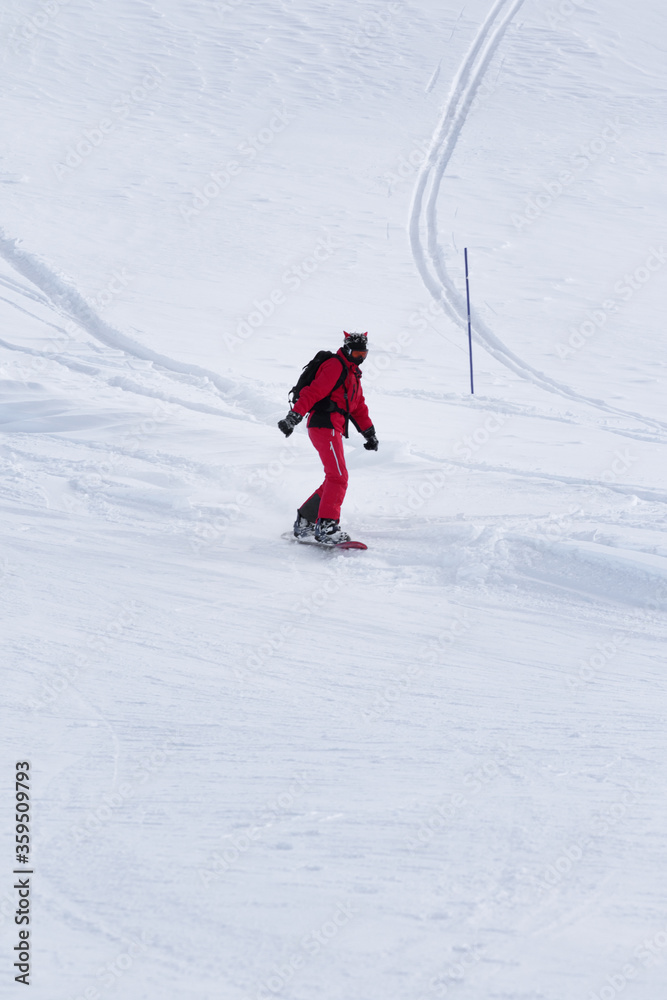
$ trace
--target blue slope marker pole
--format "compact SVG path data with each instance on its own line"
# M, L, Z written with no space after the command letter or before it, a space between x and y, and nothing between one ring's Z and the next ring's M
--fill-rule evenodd
M470 388L471 394L474 394L473 367L472 347L471 326L470 294L469 289L468 254L468 248L464 248L465 269L466 287L467 309L468 336L469 348L470 370Z

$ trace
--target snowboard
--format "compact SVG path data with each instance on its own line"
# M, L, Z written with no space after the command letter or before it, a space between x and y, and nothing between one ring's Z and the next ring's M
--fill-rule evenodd
M311 536L303 538L298 538L291 532L284 532L281 537L294 542L319 547L320 549L333 551L336 550L347 550L352 549L365 550L369 547L365 543L354 540L350 540L332 545L323 544L317 541Z

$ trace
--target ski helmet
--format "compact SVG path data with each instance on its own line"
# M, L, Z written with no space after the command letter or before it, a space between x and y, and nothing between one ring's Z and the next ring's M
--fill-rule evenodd
M366 357L368 352L367 332L362 333L356 332L349 332L344 331L344 341L343 350L346 356L357 365L362 364Z

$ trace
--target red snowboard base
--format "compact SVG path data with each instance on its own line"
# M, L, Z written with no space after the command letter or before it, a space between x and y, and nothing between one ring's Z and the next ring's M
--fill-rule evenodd
M365 550L369 547L366 544L359 541L351 540L333 545L328 545L317 542L312 535L304 538L298 538L294 536L292 532L286 532L281 536L287 540L304 544L316 546L322 549L329 550L339 550L354 549Z

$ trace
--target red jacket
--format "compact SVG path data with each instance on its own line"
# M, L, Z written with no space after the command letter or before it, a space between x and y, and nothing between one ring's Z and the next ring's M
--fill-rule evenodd
M358 366L347 359L341 347L335 357L326 360L320 367L313 381L302 389L293 409L303 417L309 412L308 427L332 427L347 436L347 420L345 415L338 410L328 411L326 403L329 397L336 406L347 413L358 430L363 433L373 426L364 397L361 385L361 372ZM341 375L341 362L345 365L347 372L345 380L335 391L331 392ZM322 406L316 406L322 400Z

